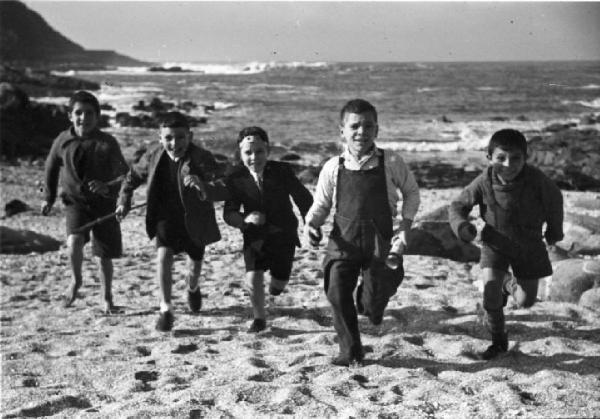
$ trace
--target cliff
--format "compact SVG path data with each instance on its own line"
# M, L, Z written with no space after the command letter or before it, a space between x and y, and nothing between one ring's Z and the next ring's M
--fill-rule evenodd
M80 45L70 40L55 30L37 13L18 1L0 1L0 62L17 67L30 67L50 69L67 68L99 68L117 66L143 66L151 64L107 50L87 50Z

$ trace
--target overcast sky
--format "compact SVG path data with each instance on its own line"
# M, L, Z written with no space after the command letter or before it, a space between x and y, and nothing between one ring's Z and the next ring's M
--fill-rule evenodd
M276 2L158 2L136 1L122 2L110 1L92 2L24 1L28 6L42 15L56 30L87 49L112 49L135 58L156 62L183 61L219 62L238 61L477 61L503 60L600 60L600 2L310 2L298 1Z

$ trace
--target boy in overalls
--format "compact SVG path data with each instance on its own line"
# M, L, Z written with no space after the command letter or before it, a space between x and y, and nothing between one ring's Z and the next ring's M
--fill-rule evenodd
M503 308L506 304L508 295L512 295L518 307L530 307L535 303L539 279L552 274L552 268L543 238L549 246L563 239L563 199L559 188L539 170L527 164L527 142L522 133L513 129L503 129L493 134L488 145L487 156L490 166L468 185L450 205L449 210L450 225L457 236L467 242L475 240L477 232L475 226L468 221L469 214L475 205L479 206L480 215L486 223L481 233L482 247L480 263L484 286L483 304L487 317L487 326L492 336L492 343L480 356L489 361L508 350L508 336L506 332ZM507 275L510 265L513 276Z
M403 160L397 153L377 148L374 141L378 134L377 111L368 101L356 99L348 102L342 109L340 115L340 133L345 143L343 153L327 161L319 176L313 204L307 215L304 234L313 246L317 246L322 237L320 229L330 212L331 208L335 208L335 216L324 262L324 286L327 297L332 307L334 326L339 339L339 355L332 360L333 365L348 366L353 362L362 363L364 356L358 325L357 312L366 316L376 325L381 323L386 305L402 281L404 274L402 263L395 271L384 265L393 241L399 241L406 245L406 235L417 212L420 202L419 189L414 177ZM393 219L397 214L397 205L400 198L398 189L403 197L399 234L393 239ZM362 282L356 291L356 306L353 295L361 272Z

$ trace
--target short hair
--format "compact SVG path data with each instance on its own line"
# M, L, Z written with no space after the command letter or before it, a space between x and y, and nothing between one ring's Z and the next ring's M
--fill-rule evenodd
M176 111L172 111L166 113L159 117L159 127L172 128L183 128L188 129L190 128L190 124L188 119L185 115L180 112Z
M81 90L74 93L71 97L69 101L69 108L72 109L76 103L83 103L91 105L94 109L97 115L100 115L100 105L98 99L91 93L87 91Z
M520 131L513 129L503 129L494 133L490 139L487 148L488 156L491 156L496 148L511 149L517 149L522 151L525 156L527 156L527 142L525 136Z
M266 131L260 127L256 126L250 126L244 128L240 131L238 135L237 144L239 145L245 137L252 136L256 136L263 140L267 144L269 144L269 139Z
M377 123L377 110L372 104L367 101L363 99L354 99L347 102L342 108L340 112L340 121L344 121L345 114L350 113L360 114L365 113L372 113Z

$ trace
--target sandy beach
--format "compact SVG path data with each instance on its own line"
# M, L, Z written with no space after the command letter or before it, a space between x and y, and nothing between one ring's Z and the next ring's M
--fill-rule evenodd
M88 246L85 251L84 284L73 307L65 310L60 303L71 278L64 246L64 220L60 203L49 217L42 217L37 209L41 164L2 167L2 201L18 198L37 208L1 221L8 228L32 230L63 241L60 251L37 254L1 256L0 340L2 360L2 417L196 418L307 417L364 418L532 418L597 417L600 413L600 313L574 304L540 301L530 309L515 309L510 300L506 312L510 343L508 354L489 362L480 361L474 355L487 347L489 337L483 325L477 265L424 256L405 256L406 278L388 306L382 325L374 327L361 317L360 325L367 351L365 366L345 368L329 364L338 349L329 306L323 293L321 263L323 249L299 248L289 286L281 296L268 298L268 330L257 335L245 333L251 320L250 301L242 285L241 234L223 223L219 204L216 211L224 239L208 248L201 281L204 304L198 316L190 313L185 300L184 257L176 257L174 283L175 329L170 333L155 332L158 286L154 276L155 249L144 233L144 209L133 211L122 224L125 256L115 262L114 299L121 312L112 316L103 315L97 270ZM423 189L420 214L436 208L456 194L458 189ZM566 206L580 198L595 194L565 191ZM135 192L136 203L144 201L144 186Z

